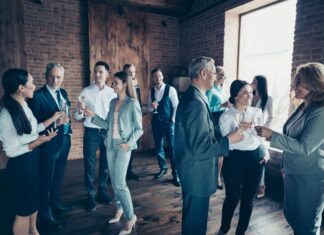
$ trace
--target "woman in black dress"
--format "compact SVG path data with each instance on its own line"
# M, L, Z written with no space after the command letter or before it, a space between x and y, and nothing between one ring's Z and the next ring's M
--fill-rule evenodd
M13 234L16 235L26 234L39 235L36 226L37 211L39 206L38 180L38 146L52 139L58 133L55 131L49 131L48 135L39 136L38 133L43 130L58 119L63 114L57 111L53 116L42 123L38 124L30 109L25 101L26 98L32 98L35 88L33 82L33 78L27 71L19 69L9 69L4 74L2 78L2 83L5 93L2 99L3 108L0 113L0 141L2 141L4 150L9 159L6 169L8 180L11 187L9 200L13 200L14 209L16 217L13 226Z

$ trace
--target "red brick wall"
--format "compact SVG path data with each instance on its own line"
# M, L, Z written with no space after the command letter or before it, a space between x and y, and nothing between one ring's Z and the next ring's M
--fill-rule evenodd
M75 107L76 97L86 82L89 69L88 34L87 7L87 1L79 0L45 0L43 4L37 4L30 0L24 0L24 18L25 50L27 57L27 63L28 69L34 77L37 87L42 86L45 82L44 77L45 67L48 62L57 62L62 64L65 69L65 78L63 86L67 91L72 102L73 107ZM72 120L73 135L72 142L73 145L70 154L70 158L77 158L82 157L82 143L83 129L82 124Z
M296 21L295 36L293 58L293 73L299 65L304 63L311 62L319 62L324 63L324 0L299 0L297 4L297 12Z
M247 0L241 0L225 1L220 4L216 4L214 0L202 0L200 1L195 1L193 6L191 12L180 20L180 60L183 65L188 64L195 57L202 55L209 56L215 58L217 64L223 64L224 34L224 12L238 6L250 1ZM324 63L324 1L320 0L298 0L297 5L297 10L295 36L293 59L293 64L292 75L298 65L308 62L313 61Z
M173 17L169 16L154 14L148 14L148 24L150 38L149 39L149 54L150 58L149 71L156 67L158 67L162 69L164 76L164 81L169 84L172 83L172 74L173 68L180 65L180 42L179 17ZM143 143L145 149L150 149L154 148L154 142L152 134L151 125L151 115L145 115L143 119L145 121L144 126L144 131L147 131L149 134L148 143ZM148 90L143 92L145 99L145 104L148 96ZM152 81L149 82L152 84Z
M24 0L24 29L28 69L32 74L38 87L42 86L45 82L44 77L45 65L50 62L57 62L62 64L65 68L65 78L63 86L67 91L74 107L76 103L76 98L80 91L89 81L89 51L88 28L88 12L87 1L77 0L45 0L43 4L37 4L30 0ZM149 69L158 66L162 68L165 74L165 79L174 66L178 66L180 61L179 44L179 22L177 17L173 17L155 14L149 14L149 25L151 38L150 39L150 62ZM82 146L83 128L82 124L72 120L73 135L72 142L72 147L69 158L78 158L83 157L82 150ZM144 116L146 131L150 131L150 118ZM148 145L153 148L153 141L149 141Z
M180 60L183 65L188 65L193 58L203 55L214 58L216 64L223 64L224 34L225 11L250 1L244 0L225 1L222 3L217 3L217 1L209 0L202 0L200 1L195 1L190 13L180 19L180 51L181 55Z

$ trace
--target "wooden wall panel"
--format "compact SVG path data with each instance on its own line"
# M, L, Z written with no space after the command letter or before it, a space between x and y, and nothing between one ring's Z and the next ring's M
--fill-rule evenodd
M1 84L2 76L5 71L9 68L17 67L26 69L26 57L24 54L24 42L23 19L23 9L22 0L12 0L8 1L0 1L0 66L0 84ZM0 169L3 169L5 167L6 159L2 150L2 146L0 143ZM3 95L3 90L2 85L0 87L0 97L4 96Z
M111 85L114 72L120 71L125 63L131 63L135 64L136 70L136 76L141 86L142 96L142 104L146 104L148 91L150 86L149 71L149 33L147 22L147 14L143 12L132 9L128 7L121 7L110 5L89 3L89 33L90 55L90 68L92 71L96 61L102 60L108 62L111 69L111 74L107 85ZM145 131L141 143L148 143L148 118L144 114L143 121ZM150 146L143 146L144 149L148 149Z

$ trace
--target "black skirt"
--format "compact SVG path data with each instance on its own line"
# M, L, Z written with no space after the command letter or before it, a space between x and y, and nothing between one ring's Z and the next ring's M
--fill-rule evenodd
M39 208L39 200L40 202L39 193L39 152L38 147L32 151L13 158L10 158L6 167L7 177L10 186L10 190L9 195L13 205L15 214L21 216L28 216L36 212Z

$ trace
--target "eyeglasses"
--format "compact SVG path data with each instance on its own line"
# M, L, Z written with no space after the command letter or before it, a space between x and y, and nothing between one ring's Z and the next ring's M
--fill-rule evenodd
M216 77L217 75L217 73L215 72L209 71L211 70L205 70L215 75Z

